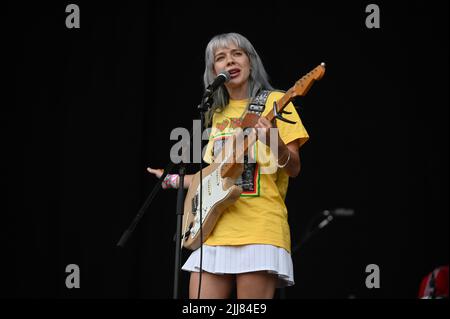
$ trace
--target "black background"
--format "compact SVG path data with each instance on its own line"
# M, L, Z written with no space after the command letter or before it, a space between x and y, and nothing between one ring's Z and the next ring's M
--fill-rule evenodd
M325 209L348 207L355 209L355 217L336 219L293 256L296 285L286 290L287 298L416 298L421 278L437 266L448 263L448 1L377 1L381 11L381 29L368 29L365 25L367 2L361 1L276 1L265 4L245 2L174 3L126 1L116 2L78 1L81 13L81 29L68 29L65 25L67 2L40 2L5 4L3 63L14 70L8 81L1 108L2 182L5 196L1 203L3 248L0 296L18 298L171 298L173 285L175 213L176 191L160 191L124 250L114 247L157 181L145 171L146 166L163 167L169 162L170 131L176 127L191 127L203 88L204 48L212 36L225 32L239 32L251 41L260 55L275 87L286 90L303 75L324 60L327 64L327 73L298 104L302 120L311 137L301 150L302 172L290 185L287 199L293 244L299 241L314 216ZM67 289L65 266L76 263L81 269L81 289ZM367 264L380 266L381 289L366 289ZM188 274L182 273L182 296L187 297ZM192 164L187 170L195 173L196 167Z

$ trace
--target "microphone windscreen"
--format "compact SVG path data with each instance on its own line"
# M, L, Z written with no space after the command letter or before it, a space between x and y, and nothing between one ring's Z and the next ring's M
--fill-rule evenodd
M228 71L224 70L221 71L221 73L220 71L218 76L220 76L222 74L225 78L225 82L228 82L230 79L230 73Z

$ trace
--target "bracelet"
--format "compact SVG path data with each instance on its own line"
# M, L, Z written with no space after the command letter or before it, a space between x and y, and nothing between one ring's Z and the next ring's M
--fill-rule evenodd
M163 189L174 189L178 188L178 179L179 175L177 174L167 174L163 181L162 180L162 184L161 184Z
M287 165L289 161L291 156L290 151L288 151L288 157L285 163L285 164L282 165L278 164L278 160L277 163L277 167L279 168L283 168Z

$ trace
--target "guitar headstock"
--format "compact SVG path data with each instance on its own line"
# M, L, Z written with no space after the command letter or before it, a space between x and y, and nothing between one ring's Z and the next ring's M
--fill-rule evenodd
M305 95L312 85L314 81L319 80L322 78L325 72L325 63L322 63L319 65L295 83L294 86L289 89L283 96L283 97L276 101L277 112L282 112L285 107L296 97ZM265 117L272 121L274 116L272 113Z
M308 73L295 83L295 85L289 90L291 94L291 98L293 98L299 96L304 96L307 92L311 86L314 81L319 80L322 78L325 73L325 63L322 62L321 64L316 67L311 71Z

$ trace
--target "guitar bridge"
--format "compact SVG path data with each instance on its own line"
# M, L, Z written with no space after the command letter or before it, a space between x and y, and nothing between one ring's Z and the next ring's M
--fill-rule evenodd
M189 237L190 233L190 230L187 231L183 234L181 238L184 239L188 237Z

